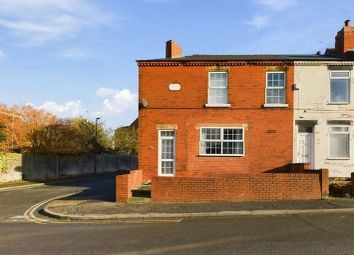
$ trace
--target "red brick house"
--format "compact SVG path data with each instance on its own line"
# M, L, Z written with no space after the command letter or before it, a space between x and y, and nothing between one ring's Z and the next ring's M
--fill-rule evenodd
M326 174L321 172L277 173L292 170L290 166L293 161L293 136L294 118L293 114L294 72L294 60L315 60L320 58L315 55L298 56L294 55L201 55L183 56L182 50L174 41L167 41L166 46L166 57L161 59L138 60L139 78L139 171L121 178L121 185L128 188L117 192L117 200L125 200L130 196L130 189L140 184L142 180L152 180L152 200L157 201L251 200L320 198L327 187L319 179L326 178Z
M145 180L157 176L211 176L229 173L257 173L283 166L292 162L293 92L293 66L291 61L271 56L212 56L198 55L186 57L181 56L181 49L176 43L169 41L166 47L166 58L162 59L138 61L139 71L139 100L140 104L139 115L140 134L139 153L139 168L143 170Z

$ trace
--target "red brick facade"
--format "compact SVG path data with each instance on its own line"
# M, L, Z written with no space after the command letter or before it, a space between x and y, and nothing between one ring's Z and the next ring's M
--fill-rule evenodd
M150 179L158 175L158 128L172 128L176 130L176 177L214 176L232 173L260 173L292 163L293 117L293 67L291 63L279 62L224 62L193 63L173 62L169 63L149 62L139 62L139 101L141 105L139 112L139 168L143 170L145 179ZM199 156L200 127L208 126L219 127L244 127L245 133L245 156ZM286 102L289 107L281 108L267 108L263 106L265 102L266 72L284 70L286 74ZM208 98L208 71L228 71L228 101L231 106L224 108L205 108ZM178 83L182 88L178 91L170 91L168 87L170 83Z

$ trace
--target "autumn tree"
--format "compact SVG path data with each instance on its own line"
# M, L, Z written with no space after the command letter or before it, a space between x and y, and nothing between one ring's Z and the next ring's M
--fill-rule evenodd
M137 129L133 126L128 126L126 127L121 127L116 129L114 133L114 146L116 151L127 153L137 153L138 135Z
M5 136L3 132L4 126L3 124L0 124L0 143L1 143L5 140Z
M28 138L31 144L30 151L37 153L66 153L70 154L89 153L97 153L109 150L110 148L110 141L109 136L101 123L97 127L97 140L96 137L96 127L95 123L86 119L80 117L80 118L69 119L61 120L37 129L30 133Z
M4 124L3 133L7 139L1 144L1 148L5 151L23 150L25 148L29 147L30 143L28 139L28 134L39 128L52 123L58 121L57 117L43 110L36 109L31 106L15 106L9 107L5 105L0 105L0 122Z

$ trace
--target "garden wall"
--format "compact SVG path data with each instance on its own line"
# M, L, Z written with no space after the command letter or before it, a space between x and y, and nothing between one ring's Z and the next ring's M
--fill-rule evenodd
M320 199L328 195L329 185L327 168L319 170L308 170L301 173L275 173L243 174L241 173L212 178L213 177L154 177L152 180L152 201L157 202L214 201L253 201L276 200L285 200Z

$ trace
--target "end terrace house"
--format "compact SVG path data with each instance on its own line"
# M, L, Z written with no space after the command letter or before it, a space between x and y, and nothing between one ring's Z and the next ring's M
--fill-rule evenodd
M155 176L185 177L206 176L216 176L231 173L260 173L284 166L292 162L293 124L293 93L294 75L293 56L277 55L201 55L183 56L181 47L171 40L166 45L166 58L138 61L139 71L139 168L143 170L143 179L150 179Z

